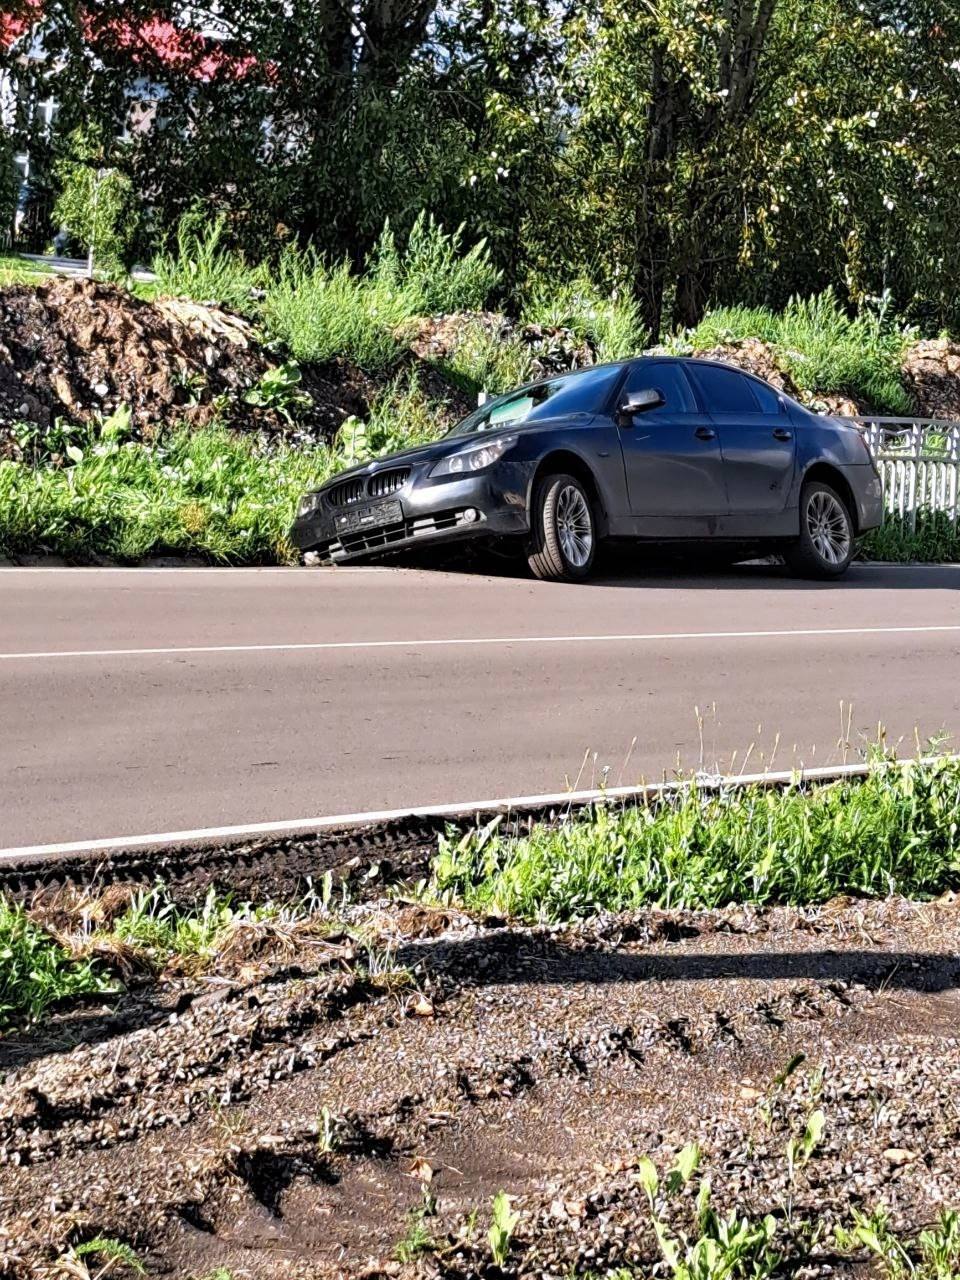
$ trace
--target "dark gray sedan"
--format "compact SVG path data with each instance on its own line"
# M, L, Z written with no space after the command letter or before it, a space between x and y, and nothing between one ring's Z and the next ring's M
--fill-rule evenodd
M543 579L578 581L588 577L602 540L631 540L657 544L709 544L712 559L778 551L798 575L837 578L849 567L858 535L880 524L881 484L861 432L853 424L814 414L771 385L732 366L696 359L645 357L633 361L604 365L531 384L482 405L439 442L390 455L341 473L302 500L291 535L295 545L333 563L371 558L422 544L468 538L513 539L522 543L531 572Z

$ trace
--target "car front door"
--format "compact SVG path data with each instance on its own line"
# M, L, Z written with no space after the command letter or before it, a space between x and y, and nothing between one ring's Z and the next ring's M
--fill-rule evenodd
M681 362L672 359L644 359L631 366L620 393L621 407L632 393L650 390L658 391L661 404L634 414L620 413L620 435L631 511L638 535L656 537L695 537L716 532L717 522L729 511L724 483L721 450L716 425L701 409Z
M733 523L745 518L744 531L749 531L751 517L776 515L783 512L792 487L795 462L795 431L784 400L774 388L756 378L723 365L691 360L689 370L699 389L701 400L718 430L733 533Z

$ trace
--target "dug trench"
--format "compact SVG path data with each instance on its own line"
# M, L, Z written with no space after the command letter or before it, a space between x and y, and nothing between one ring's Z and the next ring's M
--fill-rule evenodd
M627 1267L646 1275L659 1253L641 1172L645 1155L665 1169L688 1142L698 1143L718 1207L775 1217L784 1238L785 1274L868 1275L863 1258L840 1256L829 1230L856 1210L887 1209L895 1226L909 1233L960 1201L960 1045L960 902L838 901L810 910L639 911L561 927L524 926L411 900L372 896L332 916L328 926L239 932L206 971L178 966L128 984L127 994L47 1016L41 1029L0 1040L0 1274L44 1276L78 1244L99 1237L127 1243L150 1273L199 1278L225 1267L233 1276L570 1275ZM496 1265L487 1238L493 1199L502 1190L519 1217ZM824 1113L823 1136L806 1162L784 1158L815 1109ZM70 914L63 894L37 910Z

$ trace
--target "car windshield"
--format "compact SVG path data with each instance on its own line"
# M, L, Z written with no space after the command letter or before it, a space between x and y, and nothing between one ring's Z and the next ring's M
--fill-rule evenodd
M622 365L606 365L548 380L503 395L481 406L456 426L450 434L454 436L483 432L542 418L551 418L567 414L596 413L602 409L622 369Z

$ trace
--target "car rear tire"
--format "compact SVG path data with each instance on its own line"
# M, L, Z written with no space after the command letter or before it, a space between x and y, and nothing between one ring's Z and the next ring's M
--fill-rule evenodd
M845 573L853 557L855 546L855 534L853 520L846 502L832 487L821 481L812 481L803 486L800 501L800 537L783 553L787 566L797 576L822 580L835 579Z
M536 484L531 509L531 531L526 547L528 564L533 575L541 580L577 582L585 580L590 574L596 557L597 543L596 519L590 498L580 480L566 474L544 476Z

